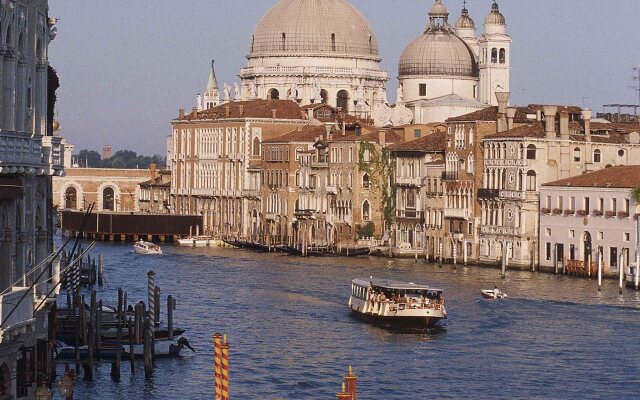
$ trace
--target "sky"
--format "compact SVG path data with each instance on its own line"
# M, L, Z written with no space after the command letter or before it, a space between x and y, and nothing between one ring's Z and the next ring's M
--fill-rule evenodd
M147 155L166 154L166 138L171 132L171 120L177 116L179 108L191 109L195 104L195 95L205 90L211 59L215 59L218 86L238 80L239 69L245 66L250 37L259 20L277 0L49 0L50 15L58 18L58 35L49 47L49 62L58 72L61 86L58 90L57 117L61 127L60 134L75 147L75 153L82 149L101 150L103 145L110 144L115 151L125 149ZM601 111L604 103L638 103L638 92L633 90L633 66L640 66L640 0L500 0L499 6L507 21L507 32L513 39L511 50L511 105L524 105L532 103L573 104ZM377 38L382 59L381 68L388 72L390 79L387 86L391 102L397 87L397 63L403 48L424 30L433 0L350 0L368 19ZM467 0L467 6L480 34L492 0ZM450 22L454 23L460 14L463 0L442 0L450 14Z

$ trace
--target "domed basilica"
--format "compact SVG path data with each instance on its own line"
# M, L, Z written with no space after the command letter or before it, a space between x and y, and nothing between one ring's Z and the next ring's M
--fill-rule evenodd
M204 98L198 97L198 108L209 108L225 101L235 100L266 99L290 99L302 105L322 102L354 115L374 118L378 124L419 123L441 122L450 117L460 115L497 104L494 93L498 91L509 91L510 57L511 38L506 34L506 22L495 1L484 23L484 32L477 38L475 24L464 5L461 15L453 27L449 23L449 13L440 0L436 0L430 11L427 26L424 32L408 44L400 57L398 69L399 87L395 106L389 107L385 87L389 75L380 69L380 59L376 37L365 17L346 0L280 0L259 22L250 38L247 66L240 71L241 84L225 85L222 95L217 85L213 64ZM406 116L395 121L389 116L402 110ZM386 115L390 118L376 118L376 114Z

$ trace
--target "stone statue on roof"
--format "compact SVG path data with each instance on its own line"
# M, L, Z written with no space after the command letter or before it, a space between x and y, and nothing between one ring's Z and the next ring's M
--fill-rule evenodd
M257 96L257 89L256 85L255 80L253 80L249 82L249 95L251 99L255 99Z
M404 103L403 98L403 89L402 85L399 85L397 90L396 103L400 104L403 103Z
M231 91L231 86L226 83L225 83L223 88L224 94L224 101L230 101L231 99L230 93Z
M288 99L293 100L295 100L294 101L298 99L298 87L296 82L293 82L290 87Z
M321 103L322 101L321 89L320 89L317 78L315 78L313 83L312 90L312 95L311 99L310 99L312 103Z
M240 88L236 82L234 82L234 100L241 100L241 92Z

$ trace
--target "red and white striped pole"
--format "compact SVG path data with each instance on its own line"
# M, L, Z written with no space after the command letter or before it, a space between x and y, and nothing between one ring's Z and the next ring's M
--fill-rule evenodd
M214 366L215 388L215 400L222 400L222 370L221 368L222 350L221 346L222 342L222 337L220 333L214 333Z
M224 337L223 342L221 346L222 354L221 362L222 376L222 400L229 400L229 346L227 342L227 337L225 334Z

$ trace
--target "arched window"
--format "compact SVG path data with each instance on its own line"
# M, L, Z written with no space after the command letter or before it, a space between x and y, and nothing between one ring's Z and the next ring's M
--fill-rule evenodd
M75 187L70 187L66 189L65 194L65 208L70 209L76 209L77 207L77 191Z
M332 51L336 52L336 37L335 33L332 33L331 36L331 41Z
M341 110L344 114L349 112L349 93L345 90L340 90L337 94L336 104L337 108Z
M499 63L501 64L505 64L506 62L506 50L503 48L501 48L499 52Z
M363 204L362 209L363 220L367 221L370 220L370 205L368 201L369 200L365 200Z
M415 198L415 194L412 189L409 189L407 192L406 203L406 207L409 208L414 209L416 206Z
M601 161L601 152L599 149L595 149L593 152L593 162L596 163L600 163Z
M279 98L279 92L277 89L273 88L268 91L268 99L273 100L278 100Z
M498 53L497 48L492 48L491 53L491 62L493 63L497 63Z
M260 142L259 138L255 137L253 143L253 155L256 156L260 156Z
M29 77L28 80L27 84L26 97L26 106L28 110L32 110L33 106L32 101L32 84L31 77Z
M373 49L372 36L369 36L369 53L372 54L374 53Z
M284 33L282 33L281 42L281 50L284 51L286 50L286 34Z
M103 190L103 205L102 209L104 210L115 211L114 202L114 189L110 187L108 187Z
M579 147L575 147L573 151L573 156L574 162L579 162L581 159L581 152Z
M529 191L537 191L536 175L535 171L531 170L530 169L527 173L527 186L526 190Z
M365 173L362 178L362 187L366 189L368 189L370 186L370 182L369 175L366 173Z
M536 158L536 146L532 144L531 144L527 146L527 160L535 160Z

